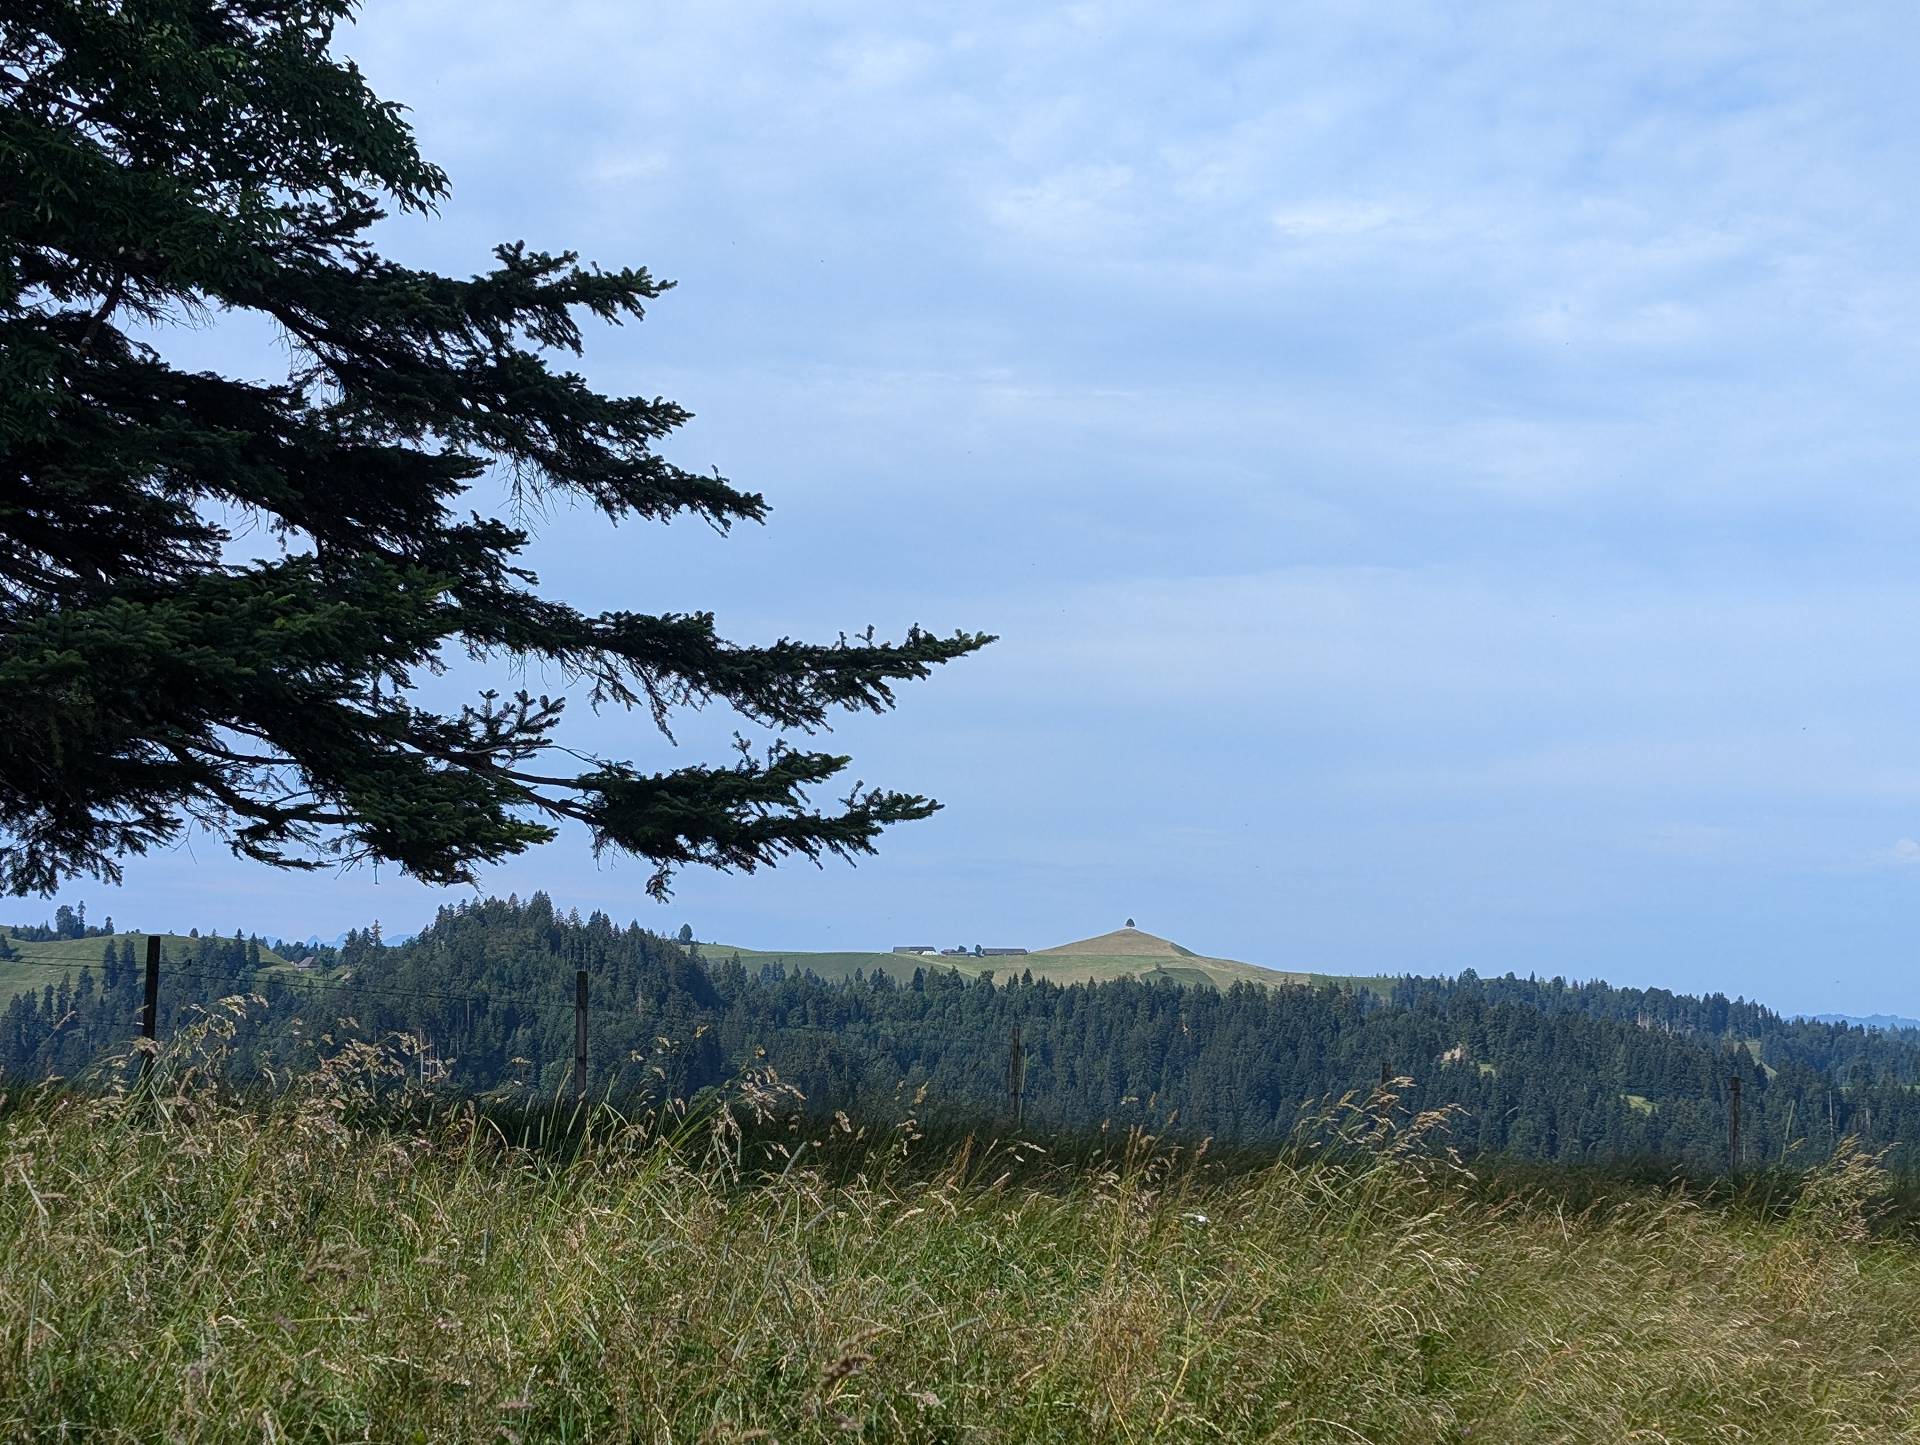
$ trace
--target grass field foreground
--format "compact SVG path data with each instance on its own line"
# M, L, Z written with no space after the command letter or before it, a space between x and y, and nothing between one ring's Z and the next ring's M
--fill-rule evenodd
M1657 1190L1577 1213L1549 1198L1492 1197L1427 1148L1438 1119L1397 1120L1385 1098L1341 1115L1347 1148L1240 1171L1140 1140L1070 1157L1034 1143L924 1138L910 1121L868 1131L848 1120L754 1126L779 1086L752 1078L729 1110L662 1134L604 1116L572 1149L511 1147L484 1114L446 1109L413 1129L360 1121L388 1063L354 1045L269 1107L226 1101L175 1053L154 1104L47 1091L9 1099L0 1123L0 1435L10 1439L387 1440L1815 1441L1913 1439L1920 1405L1911 1321L1920 1316L1920 1246L1866 1226L1881 1179L1869 1160L1845 1158L1810 1180L1796 1207L1772 1220Z

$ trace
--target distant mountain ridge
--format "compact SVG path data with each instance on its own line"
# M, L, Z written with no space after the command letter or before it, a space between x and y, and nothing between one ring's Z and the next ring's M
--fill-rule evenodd
M315 933L298 940L274 940L275 946L282 952L293 949L343 948L356 930L350 929L337 934L332 939L324 939ZM411 932L383 936L382 942L386 946L397 946L412 941L418 934Z
M1835 1013L1825 1013L1799 1016L1820 1023L1851 1025L1886 1031L1920 1030L1920 1019L1888 1014L1877 1014L1858 1016Z

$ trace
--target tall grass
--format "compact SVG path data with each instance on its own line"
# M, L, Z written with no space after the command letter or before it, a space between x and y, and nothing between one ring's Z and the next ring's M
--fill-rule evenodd
M1637 1189L1573 1211L1540 1179L1512 1194L1467 1177L1432 1143L1443 1118L1405 1118L1389 1093L1345 1106L1310 1146L1252 1168L1140 1138L1073 1146L794 1118L773 1078L752 1074L721 1108L635 1119L553 1113L542 1124L394 1099L391 1059L351 1044L268 1103L224 1097L214 1074L219 1020L161 1061L150 1098L44 1091L9 1099L0 1120L0 1431L10 1438L238 1440L699 1440L1880 1441L1920 1435L1914 1320L1920 1317L1920 1246L1870 1226L1885 1183L1871 1160L1844 1155L1773 1212L1708 1204L1687 1190Z

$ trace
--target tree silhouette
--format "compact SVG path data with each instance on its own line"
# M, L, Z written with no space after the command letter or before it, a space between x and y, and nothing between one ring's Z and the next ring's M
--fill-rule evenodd
M516 515L581 502L612 523L694 517L722 532L768 513L762 496L665 460L657 449L691 414L662 397L601 395L564 363L582 350L582 321L633 322L672 285L641 268L603 269L514 241L494 248L492 266L466 281L399 264L377 253L367 232L388 210L427 215L448 195L448 177L419 154L400 107L380 99L328 47L354 0L32 0L0 9L0 437L0 692L8 698L7 745L0 753L0 887L45 894L76 873L118 880L123 858L178 841L191 820L217 832L242 856L285 868L382 859L427 882L448 883L580 824L594 845L649 859L654 894L686 863L748 870L789 857L869 853L886 825L932 814L930 798L855 785L823 811L809 797L850 760L779 740L822 727L834 712L890 709L895 686L992 640L970 633L741 645L723 639L706 611L585 613L538 589L521 524L475 511L471 487L489 473L512 479ZM443 711L420 702L415 681L458 658L552 671L599 704L640 711L664 733L674 710L720 701L777 738L721 763L661 771L560 746L563 697L480 688L466 705ZM291 359L285 379L250 382L176 366L128 326L244 312L270 321ZM239 529L271 543L253 561L229 547Z

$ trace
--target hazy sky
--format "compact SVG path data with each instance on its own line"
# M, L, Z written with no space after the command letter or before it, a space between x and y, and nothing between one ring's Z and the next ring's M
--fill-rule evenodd
M697 525L619 530L565 510L546 519L535 565L576 602L657 610L713 607L737 637L968 626L1006 640L906 693L899 713L836 732L864 780L934 793L949 805L868 863L731 878L688 872L664 909L643 898L644 866L594 861L576 839L528 855L483 883L765 948L1053 943L1137 920L1198 950L1291 968L1360 971L1520 970L1743 993L1788 1009L1920 1010L1920 665L1910 641L1920 590L1916 423L1916 18L1908 6L1093 5L849 6L374 3L341 45L412 117L455 192L437 222L388 228L393 254L467 274L504 238L650 268L681 283L640 326L594 336L584 369L601 388L671 396L699 414L668 452L768 494L771 523L723 541ZM208 840L130 865L126 887L70 890L126 924L332 934L377 915L395 933L420 926L443 897L383 871L300 878L241 864ZM639 723L581 711L573 738L658 767L713 757L732 720L703 717L670 750ZM171 339L175 354L256 374L274 358L232 327Z

